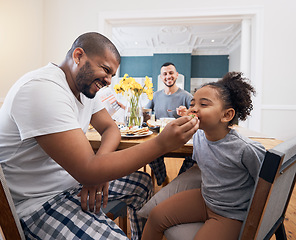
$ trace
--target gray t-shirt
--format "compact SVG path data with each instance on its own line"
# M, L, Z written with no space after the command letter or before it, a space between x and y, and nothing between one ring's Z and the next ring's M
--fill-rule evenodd
M146 108L150 108L150 109L154 110L155 115L156 119L162 118L165 117L172 118L176 118L181 117L176 113L176 109L180 106L185 106L188 108L193 97L190 93L184 90L179 88L176 92L170 95L165 94L164 90L160 90L154 93L153 98L146 106ZM171 111L166 111L168 110L173 110Z
M229 133L222 139L214 142L207 140L203 130L199 130L194 134L193 141L193 159L197 162L202 174L202 183L201 188L203 197L207 206L213 211L218 214L225 217L242 221L244 220L258 174L266 152L265 148L258 142L253 141L239 134L232 128Z

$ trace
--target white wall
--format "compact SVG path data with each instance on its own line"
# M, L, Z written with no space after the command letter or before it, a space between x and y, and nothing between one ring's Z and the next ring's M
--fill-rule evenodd
M9 89L16 80L26 72L42 66L43 44L43 2L39 0L8 0L10 1L0 0L0 47L1 51L0 64L0 107Z
M263 60L264 64L263 69L263 88L262 101L263 105L262 116L262 131L273 135L281 139L285 139L296 136L296 126L295 122L296 118L296 100L295 96L296 86L295 61L296 47L296 35L291 33L292 29L292 23L296 21L296 1L289 0L285 0L281 2L275 1L266 1L264 13L265 17L264 24L264 31Z
M216 8L226 8L260 6L264 7L263 57L262 82L263 86L262 97L262 118L261 127L264 134L270 135L284 140L292 136L296 136L296 99L294 93L296 89L295 58L295 46L296 38L295 34L290 34L292 24L296 22L296 1L288 0L277 1L255 0L238 1L234 0L210 0L206 1L198 0L166 0L160 1L156 0L144 1L128 0L124 1L110 0L106 2L95 0L25 0L0 0L0 43L2 55L0 59L1 74L0 87L0 99L4 98L9 88L17 78L27 71L43 65L50 61L57 63L61 62L74 39L83 32L98 30L98 17L101 12L110 11L137 11L148 10L163 11L183 9Z

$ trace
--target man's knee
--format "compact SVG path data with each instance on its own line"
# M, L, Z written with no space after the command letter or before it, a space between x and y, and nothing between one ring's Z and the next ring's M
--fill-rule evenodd
M153 190L153 186L151 176L147 173L141 171L137 171L131 174L133 177L136 183L137 192L141 195L146 195L148 194L150 199Z

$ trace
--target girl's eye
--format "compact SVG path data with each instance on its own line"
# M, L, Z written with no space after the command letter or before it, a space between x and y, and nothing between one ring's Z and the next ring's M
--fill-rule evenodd
M191 102L190 107L194 107L194 104L192 103Z

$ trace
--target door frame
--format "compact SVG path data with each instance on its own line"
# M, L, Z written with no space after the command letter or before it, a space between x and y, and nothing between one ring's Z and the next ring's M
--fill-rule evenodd
M261 128L262 96L262 82L263 60L263 32L264 27L263 22L263 6L255 6L253 7L239 7L217 8L183 9L166 11L158 10L132 11L129 12L125 11L120 12L116 11L108 12L100 12L98 16L98 31L112 40L112 28L120 26L138 26L171 25L192 25L200 23L215 22L241 22L242 26L241 53L241 64L240 68L251 81L257 92L256 97L253 98L253 107L252 116L245 122L241 122L240 125L249 129L260 132Z

